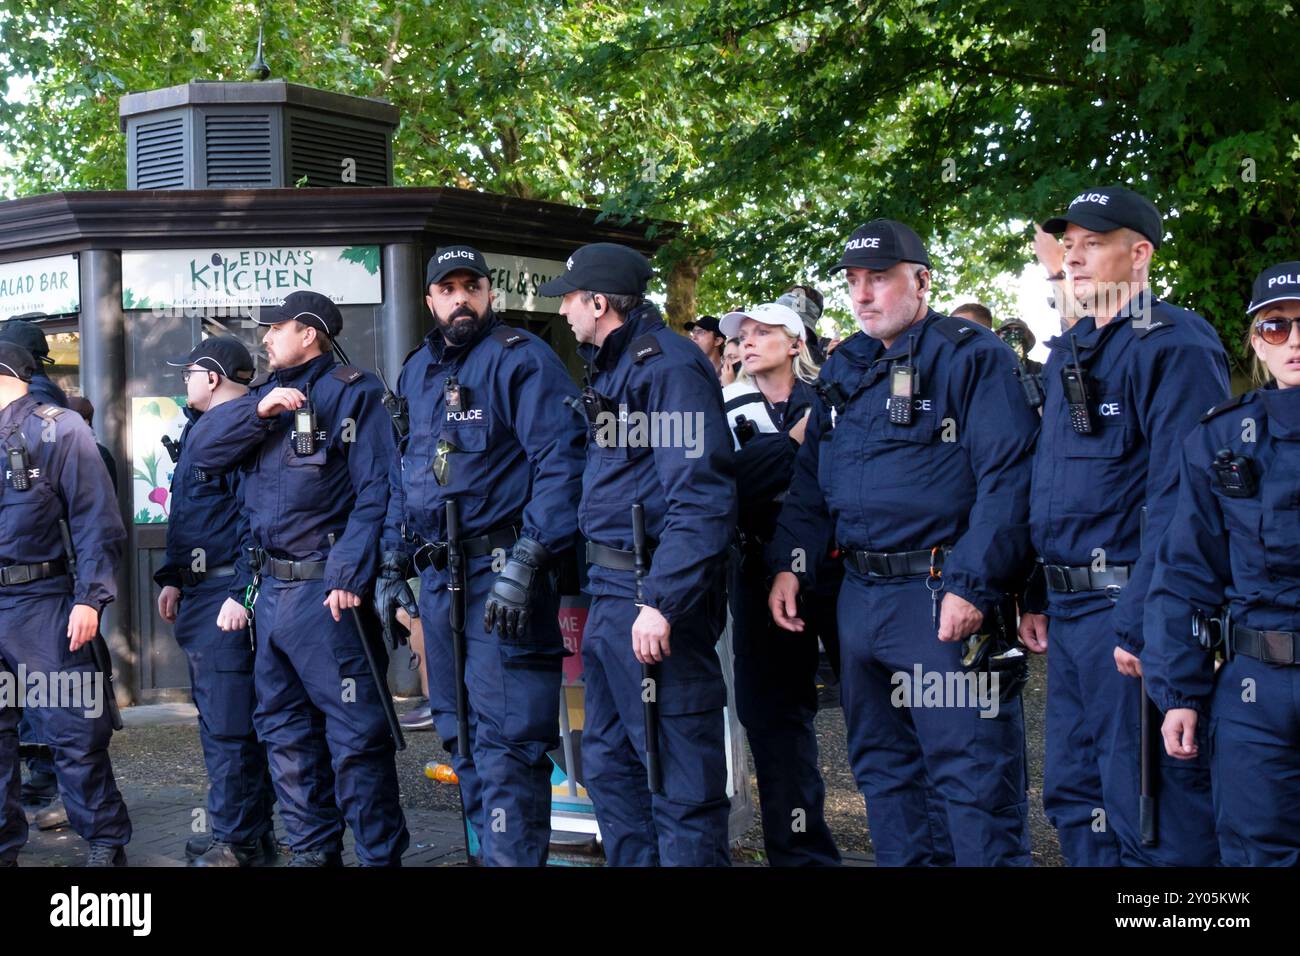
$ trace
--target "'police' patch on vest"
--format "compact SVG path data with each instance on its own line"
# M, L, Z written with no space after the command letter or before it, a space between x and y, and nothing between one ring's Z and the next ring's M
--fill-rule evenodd
M662 354L662 349L652 335L645 335L634 341L631 345L634 361L639 363L654 355Z
M480 408L458 411L447 411L444 419L448 422L480 422L484 421L484 410Z

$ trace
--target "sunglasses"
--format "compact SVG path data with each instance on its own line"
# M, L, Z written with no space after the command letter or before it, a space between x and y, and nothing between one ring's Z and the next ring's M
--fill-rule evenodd
M187 383L192 375L197 374L204 374L202 375L214 374L210 370L201 368L195 369L185 368L181 373L182 382Z
M1257 321L1254 326L1256 334L1267 344L1276 346L1286 344L1291 336L1291 331L1293 323L1300 323L1300 318L1275 317Z

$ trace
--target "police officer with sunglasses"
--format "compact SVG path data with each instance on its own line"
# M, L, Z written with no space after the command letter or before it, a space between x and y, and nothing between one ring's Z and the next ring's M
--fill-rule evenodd
M450 606L446 501L457 502L465 570L464 677L468 708L470 752L453 756L468 822L480 844L480 860L487 865L541 866L546 863L550 833L551 763L546 753L559 745L559 702L563 649L558 619L558 574L573 557L586 430L570 406L578 392L552 348L531 333L505 325L494 311L490 268L481 252L467 244L437 248L426 271L426 302L435 327L406 358L397 385L409 433L400 440L400 459L392 468L377 607L386 628L393 628L397 606L417 612L407 582L412 565L421 577L418 616L423 620L429 697L435 726L448 752L457 751L456 668L449 622Z
M1300 637L1300 501L1294 491L1300 481L1300 260L1267 267L1256 279L1248 314L1253 318L1249 337L1258 376L1269 383L1208 411L1182 447L1177 507L1158 552L1145 614L1146 644L1140 657L1151 697L1165 714L1162 731L1166 754L1184 764L1204 759L1209 750L1218 843L1224 864L1236 866L1295 866L1300 863Z

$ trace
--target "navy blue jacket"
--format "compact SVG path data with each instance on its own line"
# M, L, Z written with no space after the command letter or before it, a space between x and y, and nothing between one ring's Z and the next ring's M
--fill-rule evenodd
M1249 393L1213 409L1183 442L1176 509L1158 548L1145 611L1146 642L1141 657L1150 697L1164 710L1185 706L1207 714L1214 679L1213 656L1200 648L1191 628L1194 609L1213 616L1226 603L1234 622L1260 630L1300 631L1300 452L1300 389L1279 390L1272 387ZM1219 449L1251 459L1259 488L1249 497L1229 497L1215 480L1211 466Z
M188 420L180 439L180 458L175 464L170 490L171 500L168 522L165 562L153 577L161 587L171 586L182 588L181 569L204 570L233 565L237 573L229 580L231 597L242 602L252 574L246 549L252 542L248 518L239 495L243 472L236 468L223 473L207 473L193 465L191 450L191 437L203 415L187 407L184 412ZM201 555L201 565L195 565Z
M243 495L255 544L277 558L326 562L324 587L365 594L378 569L380 536L388 503L388 475L395 453L391 422L382 404L382 388L375 374L338 364L327 354L298 366L277 371L245 397L227 402L207 412L189 436L193 466L207 472L223 472L241 464L245 470ZM258 418L256 408L261 398L277 385L307 391L316 414L317 448L311 456L296 455L293 444L294 413L288 411L270 419ZM338 537L332 550L327 538L331 532Z
M383 549L412 551L402 527L428 541L445 541L444 501L453 497L459 501L462 537L475 537L513 524L554 554L574 545L586 429L564 399L577 399L577 390L556 354L538 337L493 321L473 343L449 347L436 327L406 359L398 380L397 393L407 399L410 431L406 445L390 470L390 492ZM457 449L448 455L448 485L439 485L432 469L439 441L448 441ZM459 382L462 408L457 413L446 409L444 384L451 375Z
M74 602L101 610L116 598L114 571L122 555L126 534L108 473L103 466L92 432L79 415L64 409L55 409L28 393L0 411L0 450L4 480L0 484L0 566L41 563L66 557L58 520L67 518L77 561ZM27 491L15 491L10 483L8 449L26 447L31 485ZM66 578L56 576L21 586L22 594L66 592ZM37 412L40 407L50 413L48 417ZM4 601L4 589L0 589L0 601Z
M647 303L631 310L623 325L608 335L598 350L589 342L579 348L592 371L591 387L611 401L628 428L621 440L615 427L603 430L613 440L605 445L589 440L578 524L588 540L625 551L632 548L631 504L644 505L647 535L656 550L643 584L644 603L655 608L672 624L697 608L707 590L722 587L724 553L734 534L737 514L731 435L726 422L717 375L701 350L691 341L667 328L654 305ZM591 566L588 590L594 595L635 596L634 573ZM650 425L635 432L637 422Z
M1013 352L986 328L931 311L886 350L882 342L858 332L844 341L823 366L820 381L837 384L847 400L840 409L814 404L771 552L777 570L792 570L810 584L816 557L824 553L831 536L844 549L894 553L950 545L953 551L941 569L946 589L986 611L1005 593L1017 591L1032 560L1027 526L1030 459L1039 420L1026 401ZM914 365L918 374L911 425L892 425L887 414L892 366L906 360L911 336L915 337Z
M1045 366L1042 429L1034 461L1031 520L1035 548L1046 563L1076 566L1131 565L1130 575L1111 618L1118 645L1135 654L1142 647L1142 612L1158 541L1170 522L1177 497L1179 446L1206 408L1229 397L1229 378L1225 352L1213 328L1199 315L1164 303L1144 291L1100 330L1091 316L1081 319L1068 334L1050 339L1051 354ZM1092 434L1080 435L1072 429L1060 373L1072 358L1070 336L1074 336L1090 388ZM1111 606L1109 597L1101 591L1070 594L1049 593L1048 612L1068 619ZM1141 541L1141 508L1147 508L1145 547ZM1149 316L1142 315L1146 301L1150 303Z

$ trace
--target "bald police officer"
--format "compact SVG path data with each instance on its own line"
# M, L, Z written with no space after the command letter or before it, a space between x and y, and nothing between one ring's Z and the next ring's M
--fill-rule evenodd
M619 244L597 243L580 248L567 260L565 272L539 288L542 295L563 296L561 311L574 332L589 370L584 399L591 422L578 524L588 541L590 608L584 633L585 720L582 746L584 771L610 864L620 866L729 865L723 706L726 698L716 645L724 619L725 551L737 523L730 437L715 371L699 347L672 331L643 295L652 270L643 255ZM658 749L663 775L658 793L651 793L646 770L647 729L644 693L658 702ZM642 504L650 554L643 580L638 583L631 505ZM652 674L643 684L642 665Z

